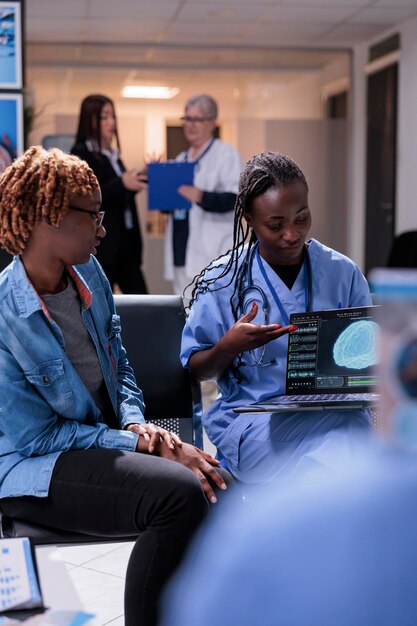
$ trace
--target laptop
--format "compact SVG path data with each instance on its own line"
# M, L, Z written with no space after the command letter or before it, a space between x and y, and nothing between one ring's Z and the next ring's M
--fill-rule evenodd
M311 410L320 410L359 409L376 404L379 398L378 376L375 370L377 363L377 345L378 325L374 318L376 306L366 306L344 309L339 309L291 314L289 323L297 326L297 330L289 334L286 373L286 393L254 404L237 407L233 411L240 413L277 412Z

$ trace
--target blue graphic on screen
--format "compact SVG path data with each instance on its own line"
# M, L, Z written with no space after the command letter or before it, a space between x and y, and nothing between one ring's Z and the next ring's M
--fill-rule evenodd
M361 370L374 365L378 362L376 350L376 338L378 329L378 325L374 322L369 320L361 320L351 324L340 334L335 343L333 350L333 356L334 360L338 366L344 367L355 370Z

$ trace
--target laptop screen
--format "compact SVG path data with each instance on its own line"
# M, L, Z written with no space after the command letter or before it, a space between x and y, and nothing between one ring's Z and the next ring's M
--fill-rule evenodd
M286 394L315 393L357 393L373 391L377 385L378 380L373 367L377 364L377 345L378 324L373 320L375 306L350 308L292 314L289 322L297 326L298 330L289 334L289 341L287 363Z

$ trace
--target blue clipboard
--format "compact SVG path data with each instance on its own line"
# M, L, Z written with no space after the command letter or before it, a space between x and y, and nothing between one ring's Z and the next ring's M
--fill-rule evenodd
M155 210L172 211L176 209L191 209L191 203L177 192L178 187L183 184L188 185L193 185L195 163L185 162L157 162L148 164L148 209Z

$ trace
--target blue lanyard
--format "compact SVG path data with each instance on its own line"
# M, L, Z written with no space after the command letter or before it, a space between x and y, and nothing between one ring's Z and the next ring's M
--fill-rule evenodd
M256 256L260 271L268 287L279 310L285 325L289 325L289 318L280 300L276 291L268 278L259 253L259 247L257 245ZM304 283L305 305L305 310L308 311L310 307L311 293L311 270L308 255L308 251L306 248L306 256L304 259Z
M215 140L214 138L213 138L205 149L202 154L200 154L198 158L195 160L191 162L195 164L196 166L199 162L206 154L212 146ZM186 152L184 157L184 161L187 162L188 162L188 153Z

